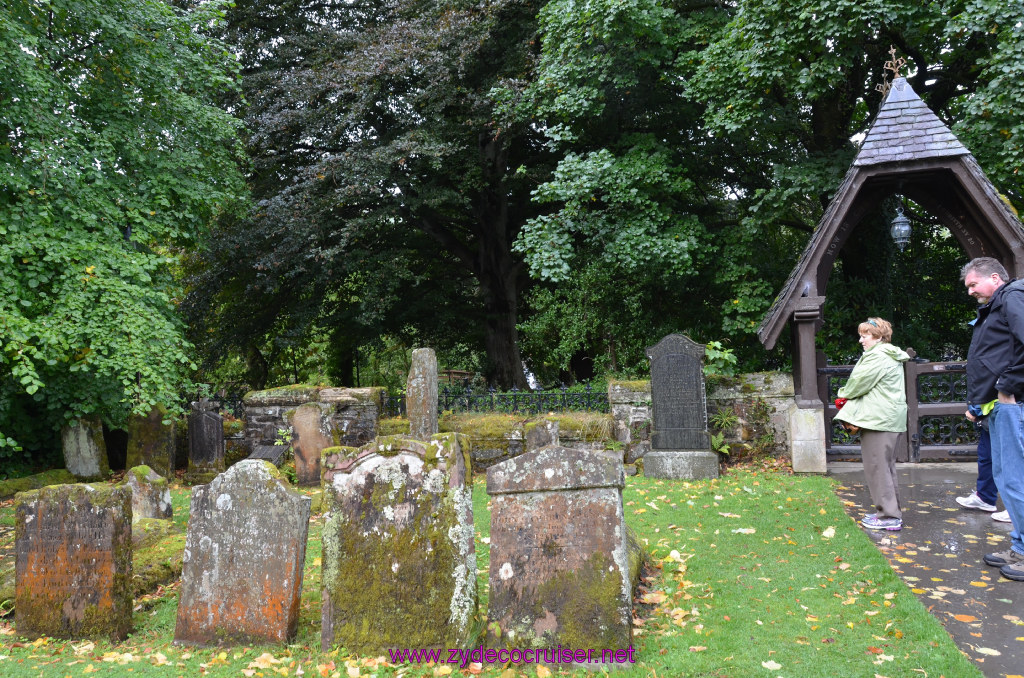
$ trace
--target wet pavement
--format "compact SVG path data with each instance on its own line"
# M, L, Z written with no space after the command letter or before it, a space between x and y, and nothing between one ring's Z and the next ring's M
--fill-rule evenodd
M993 521L989 513L961 508L954 499L974 491L977 470L976 463L897 464L904 526L900 532L866 530L893 567L925 606L945 627L960 648L988 678L1024 678L1024 582L1015 582L1002 577L997 568L984 565L984 554L1009 548L1010 524ZM846 506L847 513L856 520L873 511L865 484L862 466L859 462L833 462L828 465L828 473L840 482L837 493Z

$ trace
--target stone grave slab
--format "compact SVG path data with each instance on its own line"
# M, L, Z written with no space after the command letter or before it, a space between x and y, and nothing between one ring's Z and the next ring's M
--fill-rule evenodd
M209 481L225 470L225 443L223 417L215 411L216 404L205 399L192 404L192 410L188 419L188 466L187 475L190 481L195 482Z
M168 481L147 466L142 465L129 469L120 484L126 486L132 491L132 523L144 519L157 519L168 520L173 518L173 511Z
M288 449L288 445L256 445L248 458L267 461L279 468L283 463Z
M19 634L31 638L43 636L71 639L124 639L130 631L133 601L130 586L132 575L132 527L131 491L126 487L96 486L78 484L50 486L18 495L15 513L15 626Z
M294 638L297 628L311 500L288 488L272 465L264 461L242 460L207 485L193 486L174 639L176 643L204 645L268 643L284 643Z
M126 468L146 465L164 478L171 477L174 471L175 447L175 432L173 423L164 424L163 422L167 417L166 409L160 406L152 408L146 416L134 415L130 416L126 428L128 435L126 455Z
M432 348L419 348L412 351L411 365L406 385L406 405L410 426L410 437L417 440L426 440L438 432L438 378L436 354Z
M651 450L644 455L644 474L650 477L663 478L704 479L718 477L719 460L717 454L711 450L707 422L707 408L703 369L705 347L680 334L671 334L662 339L658 344L646 350L651 362L651 399L652 417Z
M66 469L79 480L105 480L109 472L109 466L101 421L97 419L84 418L75 420L62 428L62 444Z
M631 643L632 574L622 499L624 476L620 454L549 446L498 464L487 471L487 493L492 497L488 620L500 629L500 638L492 626L489 632L489 644L528 647L627 650Z
M389 648L420 647L460 648L471 642L471 623L477 608L476 572L470 464L466 436L452 433L435 435L427 442L396 436L383 437L358 449L335 446L325 458L332 466L325 470L324 494L329 510L323 534L322 649L340 646L364 654L382 654Z

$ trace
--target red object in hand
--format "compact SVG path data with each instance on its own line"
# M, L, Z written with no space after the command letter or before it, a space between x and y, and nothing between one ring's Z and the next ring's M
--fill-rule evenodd
M848 400L845 398L836 398L834 402L837 409L837 410L842 408Z

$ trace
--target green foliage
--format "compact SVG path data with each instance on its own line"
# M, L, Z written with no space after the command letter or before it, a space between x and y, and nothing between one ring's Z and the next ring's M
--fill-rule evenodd
M730 377L736 375L737 358L731 349L724 347L719 341L710 341L705 346L705 356L704 375L711 377Z
M9 439L23 437L26 451L52 444L46 433L75 417L96 413L117 425L132 411L145 414L154 404L176 405L180 386L191 366L190 350L175 310L176 287L171 276L179 248L196 244L209 219L242 192L233 118L215 106L215 98L232 89L237 66L226 46L203 33L220 18L221 2L209 2L186 12L163 3L114 0L53 0L45 4L16 0L0 16L0 69L9 76L0 80L0 162L5 179L0 189L0 353L0 426L1 460L15 447Z

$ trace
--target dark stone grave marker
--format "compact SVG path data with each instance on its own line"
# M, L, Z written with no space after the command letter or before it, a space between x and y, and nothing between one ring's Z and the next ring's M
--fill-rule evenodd
M671 334L662 339L658 344L646 350L651 362L651 386L652 418L651 451L644 455L644 474L651 477L696 479L713 478L718 477L718 456L711 450L707 424L707 412L703 365L705 347L680 334Z
M224 440L223 417L214 411L216 404L208 400L204 399L192 404L192 411L188 420L189 456L189 467L187 472L190 480L194 482L204 480L208 482L224 470Z
M146 465L164 478L172 477L174 469L175 447L175 433L173 424L163 424L168 412L162 407L156 405L146 416L132 415L129 419L127 426L128 438L126 454L126 468Z

